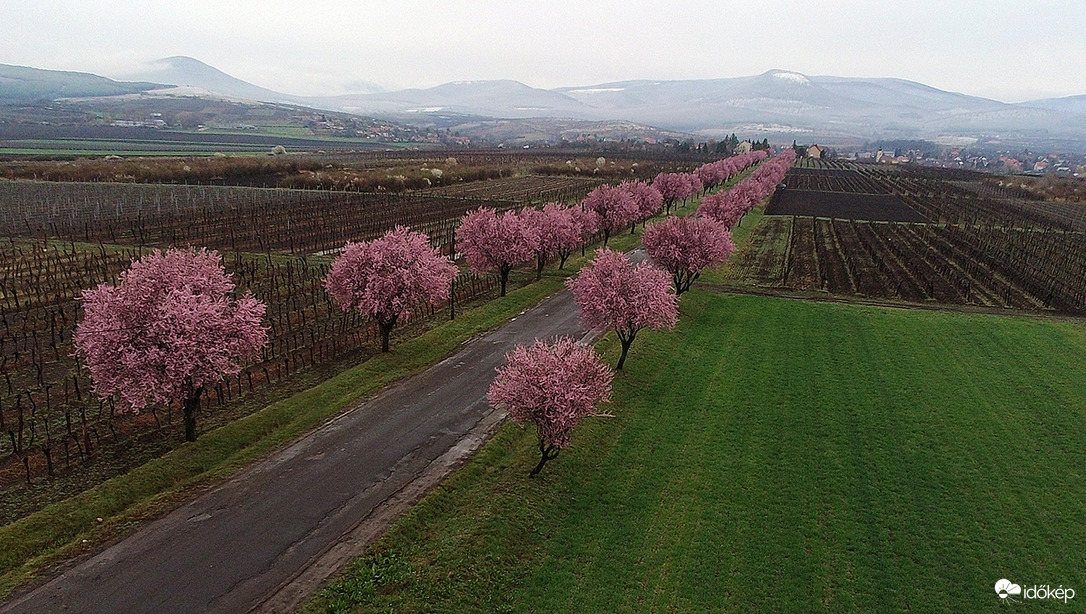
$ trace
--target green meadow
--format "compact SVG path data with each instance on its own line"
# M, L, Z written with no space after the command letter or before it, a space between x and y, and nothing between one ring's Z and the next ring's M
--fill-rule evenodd
M306 611L478 612L756 612L947 612L992 611L1001 605L993 586L1002 577L1022 585L1070 586L1079 593L1070 604L1045 603L1072 612L1086 597L1086 428L1086 327L1077 322L885 308L692 291L684 296L677 330L639 336L616 383L610 418L591 419L574 434L572 444L534 480L526 478L536 456L534 432L507 423L471 462L419 504L346 573L308 605ZM613 364L618 343L609 335L597 346Z

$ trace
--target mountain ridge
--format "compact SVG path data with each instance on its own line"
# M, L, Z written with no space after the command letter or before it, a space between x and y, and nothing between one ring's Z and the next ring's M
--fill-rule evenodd
M248 83L191 57L176 56L152 62L148 70L133 75L145 81L135 84L107 80L121 89L160 89L162 83L189 86L224 95L264 102L290 103L318 109L397 118L418 118L417 124L431 123L434 116L520 120L543 118L582 121L622 121L712 138L738 132L751 137L826 143L894 138L974 137L1007 142L1043 138L1086 144L1086 95L1012 103L942 90L922 83L893 77L861 78L826 75L812 76L777 68L758 75L709 79L667 80L640 79L547 89L537 88L511 79L455 81L431 87L326 96L295 96Z

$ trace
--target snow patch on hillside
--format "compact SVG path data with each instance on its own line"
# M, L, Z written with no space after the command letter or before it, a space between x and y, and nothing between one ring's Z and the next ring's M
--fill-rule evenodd
M809 79L802 74L791 72L782 71L780 72L776 72L773 76L780 79L797 83L803 85L809 85L810 83Z

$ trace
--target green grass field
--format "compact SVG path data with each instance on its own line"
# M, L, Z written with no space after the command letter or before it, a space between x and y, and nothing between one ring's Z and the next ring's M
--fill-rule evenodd
M533 481L525 476L535 462L534 433L508 423L474 460L414 509L340 580L325 590L306 611L768 612L955 612L994 611L1000 604L993 585L1004 577L1025 587L1044 584L1074 588L1079 594L1071 604L1045 604L1061 611L1086 597L1084 503L1086 499L1086 327L1077 323L798 301L693 291L683 297L680 325L674 332L644 334L635 342L625 372L617 376L613 419L593 419L574 434L572 444ZM599 345L613 362L618 344L609 336Z

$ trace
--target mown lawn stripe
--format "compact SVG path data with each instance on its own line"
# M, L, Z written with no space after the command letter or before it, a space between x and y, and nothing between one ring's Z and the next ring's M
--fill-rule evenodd
M685 296L677 330L644 336L616 383L614 418L589 421L574 436L573 444L534 482L524 476L531 463L531 432L509 427L432 499L442 501L440 514L427 499L375 546L372 557L405 557L428 566L406 566L394 587L365 575L372 591L361 597L335 585L307 611L471 611L483 604L500 611L593 612L745 611L976 611L998 606L992 586L1002 576L1028 582L1082 587L1086 530L1081 521L1086 492L1081 476L1086 456L1086 436L1080 428L1086 409L1086 329L1077 323L799 301L694 291ZM470 583L449 570L477 566L488 573ZM599 346L610 355L615 343L607 337ZM423 529L428 540L410 540Z

